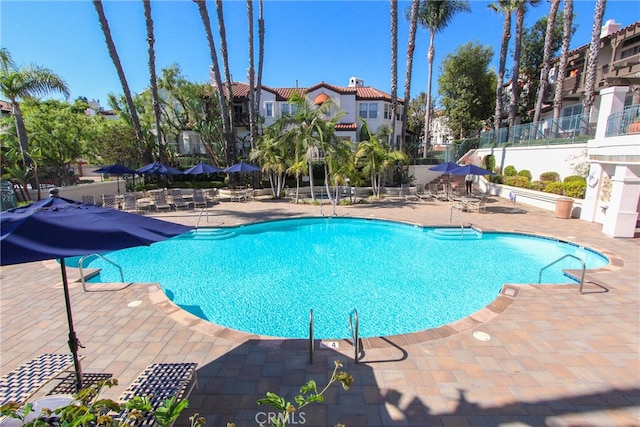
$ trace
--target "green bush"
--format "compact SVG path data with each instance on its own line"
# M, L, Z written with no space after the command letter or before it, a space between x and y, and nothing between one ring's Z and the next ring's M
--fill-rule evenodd
M490 175L488 179L489 179L489 182L499 184L503 184L503 176L501 175Z
M528 170L520 170L517 175L520 176L526 177L528 181L531 181L532 177L532 175L530 171Z
M530 185L529 181L526 177L518 176L505 176L503 179L503 184L522 188L529 188L529 184Z
M529 183L529 187L527 188L537 191L544 191L545 185L545 183L539 180L537 180Z
M544 182L558 182L560 181L560 177L558 173L556 172L545 172L540 175L540 180Z
M515 167L511 165L505 167L503 173L505 177L510 177L515 176L517 175L517 171Z
M482 159L482 166L483 168L488 170L493 171L495 167L495 156L488 154L489 155L485 155Z
M575 182L579 182L587 184L586 183L586 178L580 175L572 175L570 176L565 177L564 182L564 183Z
M547 182L544 188L544 192L556 194L561 195L563 194L563 183L559 182Z
M570 181L565 181L563 184L563 190L565 195L569 197L577 198L581 198L581 199L585 197L587 183L583 180L581 181L576 180Z

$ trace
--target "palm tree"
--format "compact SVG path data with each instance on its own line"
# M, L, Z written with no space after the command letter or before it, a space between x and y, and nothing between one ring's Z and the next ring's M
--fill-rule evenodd
M144 139L143 132L134 102L124 72L122 65L113 40L108 22L102 4L102 0L92 0L99 19L100 24L110 56L115 67L120 81L123 88L124 95L139 146L138 148L141 153L143 149Z
M155 41L153 23L151 12L151 5L150 0L142 0L144 10L148 47L148 54L149 58L148 63L150 78L150 85L152 97L152 105L156 131L156 139L160 162L164 162L165 149L163 141L161 126L161 120L160 101L158 93L157 77L156 72L154 43Z
M599 50L600 48L600 35L603 17L606 6L606 0L597 0L595 7L591 42L589 48L589 53L585 78L583 101L583 125L587 126L590 119L591 109L595 100L595 82Z
M248 107L249 121L249 134L250 142L252 149L255 145L256 131L256 124L254 112L256 106L255 103L255 76L254 53L254 27L253 0L247 0L248 36L249 67L247 73L247 77L249 81Z
M225 108L228 108L228 112L227 117L229 121L227 129L228 133L224 135L228 145L227 150L228 164L232 164L236 162L237 158L236 147L236 139L234 130L233 109L233 97L232 82L229 65L225 26L222 0L216 0L216 7L218 22L220 41L220 49L226 81L226 97Z
M557 125L563 103L564 79L566 72L569 48L572 34L573 12L573 0L564 0L563 23L563 35L561 52L557 75L558 76L555 89L553 105L553 116L552 135L555 135L557 131Z
M206 0L192 0L198 5L199 11L209 46L215 85L217 90L215 91L217 96L220 107L220 113L225 144L225 159L228 166L235 162L235 151L236 149L235 138L233 138L232 118L230 118L230 107L224 94L221 75L217 55L215 44L213 37L208 11L206 5Z
M272 196L279 199L285 183L285 173L290 171L287 168L287 146L283 143L282 132L279 121L275 123L266 129L264 134L257 141L256 146L251 152L250 159L258 162L262 167L262 171L268 178L271 186Z
M257 124L258 122L260 100L262 84L262 77L264 57L265 29L263 7L263 0L259 0L259 16L258 21L259 43L258 66L257 78L256 85L255 106L254 111L255 118L254 119Z
M463 0L423 0L420 6L418 16L418 23L422 26L429 29L430 36L428 58L428 75L427 98L427 107L425 115L425 129L423 158L427 158L427 153L429 145L429 137L431 94L433 60L435 56L434 39L436 33L444 30L458 12L466 12L471 10L467 1Z
M540 114L544 97L547 87L547 81L550 68L552 43L556 17L559 8L560 0L551 0L551 5L547 20L547 26L545 36L543 59L542 67L540 75L540 81L538 89L535 109L533 121L535 123L539 121Z
M517 110L519 97L519 87L520 65L522 42L522 36L524 24L524 17L526 13L528 4L535 5L541 0L513 0L516 10L516 22L513 61L513 67L511 85L511 89L508 120L510 133L515 125L518 112Z
M398 60L397 56L398 52L398 7L397 0L390 0L390 16L391 38L391 117L391 122L390 145L395 147L395 131L396 115L398 103L397 98L397 66Z
M495 143L499 142L499 135L503 106L503 91L505 68L509 40L511 36L511 18L514 3L513 0L499 0L497 4L493 3L489 4L488 7L495 11L504 13L505 16L503 25L498 72L498 80L496 88L496 105L494 119L494 133Z
M46 68L33 65L26 67L17 67L13 61L10 52L3 47L0 51L0 92L8 99L11 104L20 150L23 166L28 167L33 163L29 153L29 141L20 105L20 100L30 99L56 92L62 93L65 97L69 97L69 89L63 79L52 71Z
M406 69L404 89L404 104L401 119L402 131L401 129L400 151L404 151L407 125L408 111L408 106L410 95L412 72L412 66L415 47L415 40L417 27L418 15L420 0L412 0L411 8L408 13L405 13L405 18L408 18L410 22L409 29L409 36L407 48L407 52Z

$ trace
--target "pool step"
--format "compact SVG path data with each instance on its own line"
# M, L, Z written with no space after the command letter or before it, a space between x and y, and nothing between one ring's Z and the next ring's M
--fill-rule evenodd
M476 240L481 238L483 234L472 228L466 228L462 229L457 227L453 227L449 228L442 228L428 229L425 233L434 238L444 240L458 240L462 239L467 240Z
M234 231L226 229L198 229L194 237L215 240L222 240L229 239L234 237L238 234Z

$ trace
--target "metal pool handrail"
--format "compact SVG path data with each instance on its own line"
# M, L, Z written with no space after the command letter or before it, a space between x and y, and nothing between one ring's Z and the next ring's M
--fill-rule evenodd
M119 269L121 278L121 282L124 282L123 270L120 266L111 260L102 255L95 253L97 254L86 255L80 258L78 265L83 291L87 291L86 287L86 283L82 265L85 259L92 256L96 256L102 259L111 264Z
M541 269L539 273L539 283L541 283L541 280L542 272L549 267L550 267L565 258L570 257L580 261L582 265L582 271L579 290L579 294L583 294L583 289L584 281L586 266L584 260L574 255L570 254L566 254Z
M351 314L350 314L349 318L351 334L355 351L354 358L355 363L358 363L359 359L360 350L359 339L359 322L358 313L355 308ZM353 320L355 316L355 330Z

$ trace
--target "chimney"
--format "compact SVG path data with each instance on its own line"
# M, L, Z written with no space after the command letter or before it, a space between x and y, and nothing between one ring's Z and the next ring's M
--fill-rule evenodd
M605 22L601 29L600 38L603 38L612 34L616 32L620 29L621 25L622 24L616 23L614 19L610 19Z
M348 87L362 87L364 86L364 82L363 80L356 77L352 77L349 79L349 83Z

